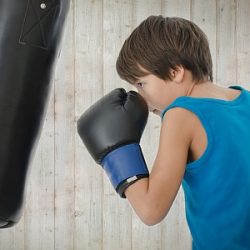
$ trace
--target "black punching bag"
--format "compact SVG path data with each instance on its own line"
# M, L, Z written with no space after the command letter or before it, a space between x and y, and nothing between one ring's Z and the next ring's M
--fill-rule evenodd
M69 0L0 0L0 228L10 227L19 221L23 211L25 196L25 184L30 162L38 141L43 123L44 115L47 107L55 61L58 56L60 42L69 6Z

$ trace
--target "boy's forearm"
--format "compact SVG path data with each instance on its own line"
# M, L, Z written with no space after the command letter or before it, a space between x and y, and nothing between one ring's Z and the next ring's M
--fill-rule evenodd
M165 217L167 210L164 205L162 201L163 199L159 197L156 193L154 189L154 186L150 185L150 177L148 178L144 178L139 180L132 185L130 186L126 189L125 194L131 205L136 213L145 224L151 226L149 225L154 225L158 223Z

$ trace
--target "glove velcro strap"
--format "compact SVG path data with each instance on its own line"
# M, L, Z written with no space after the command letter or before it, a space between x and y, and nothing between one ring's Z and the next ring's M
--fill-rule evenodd
M108 154L104 157L101 164L109 178L113 186L121 197L125 198L124 192L128 186L129 186L139 179L150 176L142 153L142 152L139 144L135 143L119 147Z

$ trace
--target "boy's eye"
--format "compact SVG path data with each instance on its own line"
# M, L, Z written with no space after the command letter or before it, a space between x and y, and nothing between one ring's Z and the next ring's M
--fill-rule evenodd
M143 83L139 82L137 84L138 87L142 87L143 85Z

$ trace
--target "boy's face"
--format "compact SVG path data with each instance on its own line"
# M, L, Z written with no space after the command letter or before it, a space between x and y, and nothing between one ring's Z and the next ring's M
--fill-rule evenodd
M191 85L193 84L192 79L192 75L190 71L186 70L181 66L177 66L175 70L171 70L170 73L173 80L164 80L152 74L149 74L143 77L140 77L134 85L140 94L143 96L147 103L150 111L159 116L163 110L169 105L178 97L182 96L186 96L188 92Z
M157 115L160 115L161 111L174 101L177 96L181 94L180 89L177 83L172 81L167 80L163 80L152 74L142 77L140 77L136 83L134 85L139 93L143 96L147 103L149 108L149 111L152 112Z

